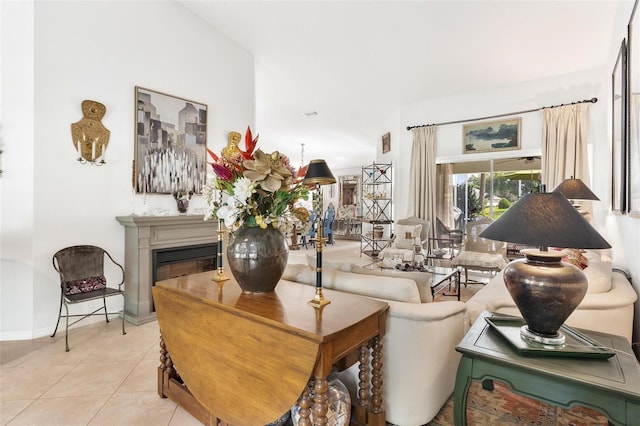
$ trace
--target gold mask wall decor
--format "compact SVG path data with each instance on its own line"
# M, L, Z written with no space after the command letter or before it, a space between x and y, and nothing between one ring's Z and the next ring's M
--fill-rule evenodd
M71 124L71 130L73 143L78 155L77 160L82 163L88 163L96 165L101 165L105 164L105 151L109 141L110 131L102 124L101 120L106 112L106 107L97 101L85 100L82 103L83 118L78 122Z

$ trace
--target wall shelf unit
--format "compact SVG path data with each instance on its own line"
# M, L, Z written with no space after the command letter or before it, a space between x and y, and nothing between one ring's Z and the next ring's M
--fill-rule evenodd
M392 235L392 163L374 163L362 167L362 202L361 253L373 258L377 257L379 253L388 243Z

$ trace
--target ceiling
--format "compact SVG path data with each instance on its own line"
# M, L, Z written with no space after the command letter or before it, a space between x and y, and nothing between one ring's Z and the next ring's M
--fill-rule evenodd
M256 93L256 132L260 134L260 146L267 151L279 150L290 156L294 164L300 161L301 144L304 143L304 161L323 157L332 168L358 167L374 160L385 123L400 106L412 102L499 87L605 66L609 57L617 7L632 0L581 1L577 0L497 1L470 0L424 1L178 1L255 55ZM318 112L314 117L305 116L310 112Z

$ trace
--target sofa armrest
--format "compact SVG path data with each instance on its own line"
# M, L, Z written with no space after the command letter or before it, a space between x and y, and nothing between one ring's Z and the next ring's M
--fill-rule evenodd
M383 400L387 421L394 424L409 425L419 425L428 423L439 411L453 391L460 354L454 350L465 334L465 303L456 301L420 304L386 301L390 306L386 334L383 340ZM358 366L354 365L341 375L353 393L358 380Z
M633 305L636 301L638 296L624 274L614 271L611 278L611 288L608 292L602 293L587 293L577 309L591 309L595 310L617 308Z

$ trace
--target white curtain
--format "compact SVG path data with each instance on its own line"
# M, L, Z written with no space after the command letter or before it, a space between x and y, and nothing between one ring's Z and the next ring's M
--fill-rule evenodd
M587 152L588 102L553 108L543 109L542 174L542 181L546 186L546 191L551 191L564 180L572 177L580 179L588 186L590 186Z
M436 131L436 126L426 126L412 129L413 135L413 141L411 159L409 194L409 215L418 217L429 221L432 229L430 235L434 235L434 228L436 221L436 186L436 143L435 139Z
M436 199L441 201L437 204L436 213L438 218L446 225L453 229L456 227L455 219L453 215L453 211L454 203L451 179L453 171L453 164L449 163L439 164L436 166L437 174L437 182Z

